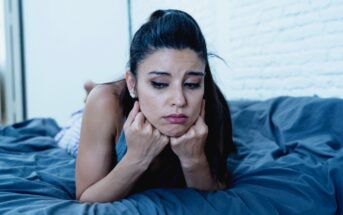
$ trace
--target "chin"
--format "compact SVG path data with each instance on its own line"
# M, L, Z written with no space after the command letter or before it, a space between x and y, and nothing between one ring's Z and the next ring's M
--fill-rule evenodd
M166 129L160 130L162 134L163 134L169 137L178 137L183 135L184 133L185 135L186 129L182 128L184 129L177 129L173 128L175 129Z

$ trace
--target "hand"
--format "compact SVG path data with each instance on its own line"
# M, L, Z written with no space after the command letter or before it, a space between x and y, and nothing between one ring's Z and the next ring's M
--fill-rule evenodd
M151 162L163 149L169 142L169 138L161 133L151 125L145 118L142 112L139 111L139 105L138 101L136 101L133 108L129 114L127 119L123 127L126 138L127 146L127 153L132 159L136 159L136 161L145 165L147 168Z
M208 127L205 123L205 101L203 100L200 114L198 118L192 127L183 135L179 137L175 138L171 137L170 140L171 147L174 152L179 158L181 162L182 167L191 168L200 163L206 160L207 162L206 156L204 150L205 143L207 138L208 131Z

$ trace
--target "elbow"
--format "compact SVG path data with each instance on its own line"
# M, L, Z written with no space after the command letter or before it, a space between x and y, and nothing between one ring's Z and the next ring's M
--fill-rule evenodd
M90 193L92 192L88 190L85 190L85 191L76 195L76 200L80 202L81 203L103 203L116 201L121 199L120 198L111 196L104 195L106 196L100 195L100 196L94 193Z
M92 196L88 194L87 190L85 190L85 191L77 193L76 198L76 200L80 202L81 203L92 203L101 202L99 201L98 201L92 197Z
M79 201L81 203L95 203L92 201L86 200L88 199L83 197L83 196L79 196L81 197L76 200Z
M80 200L82 193L77 191L76 192L76 200L79 201L80 201Z
M88 203L90 202L86 200L83 194L83 192L77 192L76 195L76 200L80 202L81 203Z
M227 188L228 187L224 184L220 182L216 182L213 187L212 185L207 191L210 192L214 192L223 190Z
M76 200L80 202L81 203L93 203L95 202L91 200L88 196L86 190L82 192L76 192Z
M79 187L78 184L74 184L76 185L76 200L81 202L83 198L82 197L85 192L87 189L88 188L84 189L80 189L80 185Z
M213 184L208 187L203 189L199 189L199 190L207 192L214 192L224 190L227 188L227 185L224 183L217 181L213 183L211 183Z
M94 203L99 202L93 199L88 197L90 196L87 195L87 193L83 192L85 193L83 193L76 197L76 200L80 202L81 203Z
M217 182L216 185L217 183L216 190L217 191L223 190L227 188L227 185L225 183Z

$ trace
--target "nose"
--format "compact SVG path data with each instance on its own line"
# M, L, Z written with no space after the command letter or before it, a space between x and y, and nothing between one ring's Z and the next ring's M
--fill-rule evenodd
M172 102L173 107L174 105L178 107L182 107L186 105L186 98L183 91L182 87L175 87L175 88L171 94Z

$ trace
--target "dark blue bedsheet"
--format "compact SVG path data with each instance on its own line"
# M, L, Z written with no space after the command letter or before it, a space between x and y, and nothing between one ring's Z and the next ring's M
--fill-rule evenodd
M215 192L201 192L191 189L154 189L130 196L123 200L111 203L86 204L75 201L75 189L74 182L75 160L62 149L58 148L52 137L61 129L53 119L33 119L9 126L0 128L0 214L137 214L281 214L343 214L343 187L342 183L343 171L343 99L323 99L315 97L294 98L290 97L280 97L264 101L230 102L233 121L234 141L237 146L237 153L228 159L228 167L232 170L233 178L232 186L226 190Z

